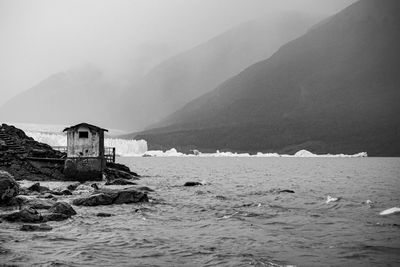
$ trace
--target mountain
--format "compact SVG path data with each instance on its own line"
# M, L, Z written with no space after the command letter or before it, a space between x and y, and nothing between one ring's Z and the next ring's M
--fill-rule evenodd
M125 108L122 114L131 114L124 127L128 126L132 129L140 129L156 122L184 106L188 102L212 90L219 84L230 77L237 74L245 68L258 61L268 58L283 44L303 34L311 25L320 20L322 16L300 14L292 12L284 14L271 15L242 24L215 37L206 42L173 57L161 63L133 85L123 94L119 104Z
M353 153L364 151L376 156L400 156L400 51L400 0L363 0L352 5L326 20L316 25L302 36L284 45L268 59L257 63L222 83L214 90L194 100L149 130L133 135L147 140L152 148L166 148L175 147L184 150L192 149L209 150L256 151L292 153L300 149L307 149L317 153Z
M301 35L307 28L320 19L320 16L305 15L297 13L288 13L277 15L272 15L240 25L190 50L172 57L153 68L145 76L139 77L140 63L150 62L152 57L161 58L153 55L159 47L151 47L142 53L144 58L138 58L138 66L131 64L120 65L129 69L123 73L128 73L131 65L131 77L123 83L114 80L110 81L105 78L106 74L92 66L88 66L52 75L30 89L14 97L3 105L0 109L0 119L4 121L61 124L69 124L84 121L108 127L123 129L141 129L150 124L154 123L182 107L188 102L210 90L226 79L238 73L246 67L260 60L268 57L284 43Z
M106 81L102 72L92 66L88 65L83 67L68 71L59 73L52 75L37 85L26 91L16 96L4 104L0 109L0 119L4 121L17 122L28 122L54 124L72 124L84 121L102 125L112 125L113 116L112 111L113 107L116 106L117 97L113 91L114 87Z

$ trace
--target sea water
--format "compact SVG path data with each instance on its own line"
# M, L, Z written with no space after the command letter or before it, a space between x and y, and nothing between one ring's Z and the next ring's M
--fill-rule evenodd
M379 215L386 209L400 206L400 158L226 158L172 157L167 158L119 158L120 162L128 165L144 177L138 182L155 190L150 196L151 203L89 207L74 207L78 214L66 221L49 223L54 229L48 232L20 232L18 223L0 223L0 263L21 265L76 266L318 266L400 266L400 214ZM203 186L189 187L181 186L188 181L202 182ZM112 213L113 217L101 218L95 216L99 212ZM50 183L51 187L66 186L67 183ZM67 196L62 200L69 201L76 196ZM285 189L291 190L295 193L279 192ZM328 196L336 200L328 201Z

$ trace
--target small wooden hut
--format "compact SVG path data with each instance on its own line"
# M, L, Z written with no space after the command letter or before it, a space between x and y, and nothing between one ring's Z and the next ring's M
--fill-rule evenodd
M106 163L104 141L104 132L109 130L86 123L82 123L66 128L62 131L67 132L67 158L64 167L64 174L67 178L80 181L91 180L101 180L103 175L103 171L106 167Z

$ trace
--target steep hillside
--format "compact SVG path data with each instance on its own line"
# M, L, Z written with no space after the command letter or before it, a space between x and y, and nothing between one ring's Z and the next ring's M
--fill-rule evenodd
M283 44L301 35L314 23L320 20L320 16L314 16L295 13L288 13L277 15L270 15L260 19L242 24L190 50L175 56L157 66L138 82L130 87L122 97L120 102L124 108L124 114L132 114L126 122L133 129L139 129L156 122L184 106L188 102L209 91L228 78L238 73L255 62L268 58Z
M366 151L371 155L400 155L400 90L399 53L400 41L400 2L395 0L364 0L356 3L314 27L303 36L285 45L269 59L253 65L236 76L224 82L214 90L191 102L159 124L158 128L141 133L139 137L148 140L153 146L210 149L229 149L233 150L290 152L300 148L309 149L316 152L351 153Z

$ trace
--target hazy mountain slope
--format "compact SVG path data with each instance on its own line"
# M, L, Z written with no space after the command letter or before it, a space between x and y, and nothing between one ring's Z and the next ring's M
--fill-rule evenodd
M295 13L287 13L278 15L271 15L261 19L245 23L226 32L190 50L173 57L162 63L151 71L142 79L128 90L121 98L122 105L126 108L124 114L131 114L129 122L132 129L140 129L163 118L182 107L188 102L201 95L213 89L219 84L228 78L238 73L248 66L256 62L269 57L283 44L301 35L314 23L320 20L320 16L314 16Z
M115 106L117 98L113 92L113 88L104 78L101 72L95 68L90 66L86 66L78 69L60 73L51 76L32 88L16 96L3 105L0 109L0 119L4 121L17 122L50 123L48 124L70 124L84 121L101 125L111 126L113 118L112 112Z
M223 83L215 90L193 101L159 124L160 128L141 133L139 137L144 138L155 146L190 148L246 150L251 151L293 151L300 148L308 148L317 152L350 153L366 151L373 155L400 155L400 104L400 53L398 49L400 45L400 2L395 0L365 0L356 3L315 27L303 36L285 45L269 59L255 64L236 76Z

